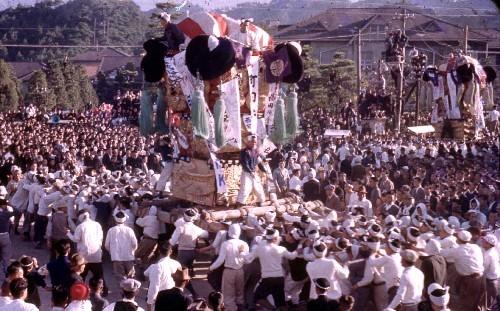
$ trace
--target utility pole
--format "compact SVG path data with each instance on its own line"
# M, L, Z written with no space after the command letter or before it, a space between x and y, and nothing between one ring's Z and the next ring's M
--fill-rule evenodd
M358 95L361 94L361 50L361 30L362 29L358 28L358 33L357 48L358 46L357 53L357 89Z
M406 50L404 45L402 48L402 55L400 60L398 63L399 74L397 87L398 91L397 100L396 123L396 129L397 133L401 133L401 121L402 113L404 102L403 96L404 76L404 67L406 56ZM406 26L406 20L412 16L408 14L406 9L403 9L403 14L396 14L397 18L402 21L402 26L401 33L403 37L405 36Z
M467 55L468 53L468 31L469 33L468 25L465 25L464 36L465 36L464 41L464 54Z
M96 52L98 51L97 44L97 40L96 27L97 21L96 23L96 18L94 18L94 24L93 39L93 43L96 48Z

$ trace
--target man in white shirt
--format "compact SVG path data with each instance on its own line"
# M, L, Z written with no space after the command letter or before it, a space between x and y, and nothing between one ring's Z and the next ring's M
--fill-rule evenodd
M283 258L290 259L296 258L297 254L296 252L289 252L283 247L278 245L280 239L278 230L273 229L267 229L264 238L266 239L252 249L250 253L246 257L246 262L251 262L258 257L260 261L262 279L255 291L255 300L257 304L266 308L269 309L279 308L285 306L284 279L285 273L282 266L282 262ZM273 296L275 307L266 299L269 295Z
M290 191L298 195L301 193L302 187L302 181L300 178L300 169L294 169L293 172L292 176L289 181L288 187L289 191Z
M102 256L103 232L101 225L97 222L91 219L89 211L85 209L78 211L78 219L80 223L75 229L74 233L68 232L67 237L77 244L77 252L83 256L86 263L84 272L81 275L84 280L90 270L95 278L104 278L102 263ZM103 293L107 295L107 287L105 282Z
M52 214L51 205L62 198L61 190L63 186L62 180L56 180L52 187L46 195L40 198L37 214L35 217L34 234L34 241L37 242L37 248L41 248L43 244L49 217Z
M0 308L0 311L38 311L39 309L34 305L30 303L26 303L25 300L28 295L27 287L28 289L28 283L26 279L22 278L16 278L10 282L9 287L13 300L8 304Z
M139 260L139 270L144 271L147 266L148 266L156 248L158 239L158 235L160 231L160 223L157 216L157 207L152 205L149 209L148 214L143 217L137 218L136 223L139 226L143 228L143 234L139 242L138 247L135 253L135 257Z
M499 293L498 288L498 280L500 277L500 260L498 252L495 246L497 244L497 240L496 236L492 234L488 234L482 238L481 244L482 243L484 259L484 273L486 281L486 305L489 310L493 310L493 306L499 304L498 297Z
M369 257L366 263L363 279L353 286L354 291L357 287L366 286L372 283L375 287L374 294L374 300L380 310L387 305L388 301L392 301L396 293L399 286L399 281L403 271L403 267L401 261L401 257L399 253L401 249L400 240L389 240L385 249L387 255L380 254L377 248L373 250L377 251ZM379 290L380 286L385 290ZM381 306L384 301L385 305Z
M449 258L454 259L456 269L458 276L456 280L457 288L457 295L452 295L451 300L451 306L458 311L471 311L476 310L480 311L483 304L484 292L483 274L484 270L483 259L483 253L478 245L470 243L472 236L470 232L466 231L458 231L457 236L458 248L443 249L440 254L447 259Z
M366 198L367 192L364 186L362 186L358 189L357 194L357 196L353 199L350 200L349 205L350 208L355 208L359 207L363 209L363 214L367 217L371 217L373 216L373 212L372 203Z
M169 242L173 246L178 245L178 253L177 258L183 267L187 267L190 271L191 275L193 274L193 265L196 254L195 250L198 238L202 238L207 239L209 235L207 231L194 224L194 221L197 217L197 212L193 209L187 209L183 216L184 222L176 227ZM188 283L187 288L195 297L196 293L190 282Z
M418 258L418 254L414 251L410 250L406 250L401 253L403 270L399 286L395 296L386 309L396 309L396 307L400 306L400 311L418 311L418 304L420 303L423 291L424 283L424 274L419 269L414 266Z
M240 224L232 224L229 228L227 233L229 240L222 243L219 255L215 262L210 266L209 270L211 271L216 269L224 263L224 270L222 280L222 292L224 296L224 300L225 310L230 311L236 311L244 306L244 272L243 268L245 256L248 255L249 248L247 243L239 239L241 232Z
M124 224L127 217L122 211L118 211L114 216L115 221L117 224L108 230L105 242L105 247L110 254L113 265L114 274L119 282L128 278L133 278L135 274L134 265L135 258L134 254L138 245L137 239L133 230Z
M181 264L177 261L171 258L172 248L170 244L166 243L160 243L158 248L161 258L156 264L152 264L144 273L145 276L149 278L149 286L147 296L147 309L152 311L158 292L169 289L175 286L175 284L172 275L176 271L182 269Z
M329 281L330 285L326 295L330 299L338 301L342 294L339 282L339 280L347 279L349 272L348 268L341 265L334 259L326 258L327 252L326 244L322 242L316 242L312 249L313 252L316 258L312 262L307 263L306 268L307 273L311 281L315 279L323 277ZM311 285L309 299L316 299L317 295L315 288Z

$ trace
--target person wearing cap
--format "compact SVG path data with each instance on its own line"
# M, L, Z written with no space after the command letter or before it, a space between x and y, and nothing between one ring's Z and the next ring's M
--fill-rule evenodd
M428 286L432 283L437 283L443 285L446 283L447 267L446 261L443 256L440 255L441 247L440 242L434 239L431 239L426 243L424 251L420 251L420 268L424 274L424 287Z
M180 52L180 45L183 44L186 39L183 32L177 26L177 25L171 22L171 15L166 12L162 12L159 17L160 19L160 24L164 29L163 36L158 39L164 44L165 44L167 48L167 52L166 56L170 56L171 57L176 54Z
M379 254L377 243L369 242L366 243L373 253L371 254L366 263L363 278L353 286L353 290L359 287L368 285L371 283L374 287L374 300L379 309L382 309L387 303L393 299L399 286L399 281L401 277L403 270L400 253L401 249L401 244L399 240L388 240L385 247L386 254Z
M308 280L308 276L306 270L307 261L301 256L299 256L294 259L288 260L289 272L285 279L285 293L287 301L290 301L294 305L299 305L300 295L305 284ZM303 231L298 228L292 228L286 235L284 241L280 244L283 246L290 252L296 251L304 247L305 237Z
M171 276L178 270L183 268L178 261L171 258L172 251L172 247L168 242L159 243L158 250L161 258L158 262L149 266L143 274L149 279L149 285L147 295L147 307L148 311L152 309L155 303L156 298L159 292L165 290L169 289L175 286L174 280Z
M53 208L53 213L49 217L49 219L45 235L47 241L47 245L50 250L51 254L50 258L55 260L56 253L53 247L59 240L66 238L66 232L69 227L68 216L66 211L67 207L63 204L56 204Z
M124 224L126 219L126 214L121 211L114 214L116 225L109 229L107 233L104 245L110 254L113 265L113 271L118 281L119 282L125 279L134 277L135 273L134 265L135 259L134 254L138 245L137 239L133 230Z
M193 264L196 256L196 247L198 238L207 239L209 236L209 232L194 224L195 219L199 216L196 210L190 208L185 211L183 217L184 221L185 222L176 227L169 241L172 246L178 246L178 251L177 260L181 263L182 267L187 267L193 274L194 272ZM191 284L188 284L188 288L195 297L197 295Z
M68 231L67 236L70 240L77 244L77 252L82 255L85 261L85 271L81 274L84 279L89 271L92 272L93 277L104 278L102 263L102 257L103 231L101 225L97 222L91 219L89 211L84 209L79 211L78 215L78 219L80 223L75 229L74 234ZM105 288L105 293L107 293L107 288Z
M338 300L343 295L338 281L348 278L349 274L349 269L338 263L335 259L327 258L328 249L325 243L317 241L312 247L312 249L315 259L306 264L306 270L310 280L323 277L329 281L330 285L327 291L327 295L329 299ZM317 298L317 294L313 286L311 286L309 296L311 300Z
M421 300L424 287L424 275L415 265L418 259L418 254L412 250L404 250L401 254L403 270L401 277L399 286L395 296L386 309L395 309L400 305L400 311L418 311L418 305Z
M448 306L450 299L449 286L444 287L437 283L431 283L427 288L425 292L426 296L430 298L426 303L430 308L430 310L435 311L451 311ZM429 309L424 309L427 310Z
M307 311L326 310L339 310L339 303L335 300L330 299L327 294L330 287L330 283L328 279L324 278L317 278L312 281L311 287L314 283L314 289L317 295L316 299L309 300L307 304Z
M144 309L139 306L135 299L139 290L141 287L141 282L131 278L127 278L120 281L120 287L122 290L122 299L116 302L110 304L102 311L124 311L129 310L144 311ZM170 306L166 305L164 306L167 308Z
M500 302L498 298L499 294L500 263L499 253L495 246L498 242L496 236L490 233L485 236L481 238L481 244L483 249L484 259L484 274L486 281L486 306L488 310L493 310L493 305L498 307Z
M251 134L246 137L245 142L245 148L240 151L240 163L242 167L242 171L240 179L240 186L237 198L237 205L243 206L251 193L254 191L257 197L257 204L259 205L265 201L265 196L263 188L257 173L257 167L262 161L257 149L256 144L257 137Z
M173 278L175 283L175 286L169 289L163 290L159 292L156 300L155 305L154 311L163 311L167 308L170 310L187 310L193 301L192 296L186 293L185 289L187 285L191 279L188 269L177 269L173 274Z
M222 278L222 292L224 296L224 300L225 310L230 311L236 311L244 306L244 272L243 268L245 260L245 256L249 253L249 248L247 243L239 239L241 232L240 224L232 224L229 228L227 234L228 240L222 243L218 256L215 262L209 267L209 271L215 270L223 264L224 264L224 270Z
M484 303L482 300L484 296L483 276L484 268L484 262L483 253L481 249L478 245L470 243L472 237L469 231L461 230L456 235L457 237L458 247L445 249L441 250L441 255L447 259L450 258L455 261L455 266L458 276L455 282L457 296L452 295L451 305L458 311L473 310L479 310Z
M278 308L283 307L285 304L284 281L285 273L282 266L283 259L293 259L297 257L297 252L290 252L284 247L279 245L280 238L278 229L267 229L264 236L265 241L263 241L254 247L252 249L245 259L249 263L258 258L260 263L262 277L261 281L255 290L255 300L258 305L271 309L275 308L267 299L269 295L273 296L275 307Z
M38 311L39 309L34 305L30 303L25 302L28 295L28 283L26 279L22 278L16 278L11 281L9 285L9 289L12 297L12 301L1 309L6 311L10 310L15 311L19 310L20 311Z

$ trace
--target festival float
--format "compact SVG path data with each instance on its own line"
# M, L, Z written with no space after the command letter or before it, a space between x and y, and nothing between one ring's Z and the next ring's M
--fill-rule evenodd
M292 41L274 45L271 35L250 22L246 36L252 41L250 46L241 41L240 21L217 13L199 12L180 21L176 26L186 35L185 50L165 59L165 75L158 93L163 99L168 110L168 124L175 137L178 148L178 155L173 164L170 189L173 197L191 202L205 207L228 206L234 203L238 192L241 169L239 162L240 150L244 147L243 139L250 134L256 135L260 153L265 156L275 149L277 144L282 144L293 140L299 125L295 84L303 77L303 67L300 44ZM266 172L259 172L265 190L270 172L269 167ZM251 196L245 204L252 205L255 199ZM289 200L282 204L295 204ZM270 194L266 191L267 200Z
M482 66L477 59L463 54L459 51L449 55L448 62L437 67L431 65L426 69L422 78L429 93L428 97L432 99L432 106L431 123L436 130L435 134L437 138L466 139L473 139L479 137L481 131L485 126L483 107L491 108L493 97L493 91L492 84L496 77L494 69L489 66Z

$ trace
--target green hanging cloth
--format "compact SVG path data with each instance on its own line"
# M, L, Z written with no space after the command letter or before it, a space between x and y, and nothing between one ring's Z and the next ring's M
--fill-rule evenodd
M285 100L286 106L286 139L293 140L299 127L298 103L298 96L293 87L292 87Z
M281 95L276 102L273 124L274 130L272 133L272 141L276 144L282 144L286 138L286 131L285 112L285 108L284 101Z
M224 120L226 109L225 103L223 99L219 98L215 103L214 108L214 112L215 134L215 141L218 148L222 147L225 143L226 137L225 139L224 126Z
M206 111L206 103L203 92L198 89L193 93L193 98L191 104L191 119L193 127L193 131L194 135L204 139L209 139L209 124L208 115Z

